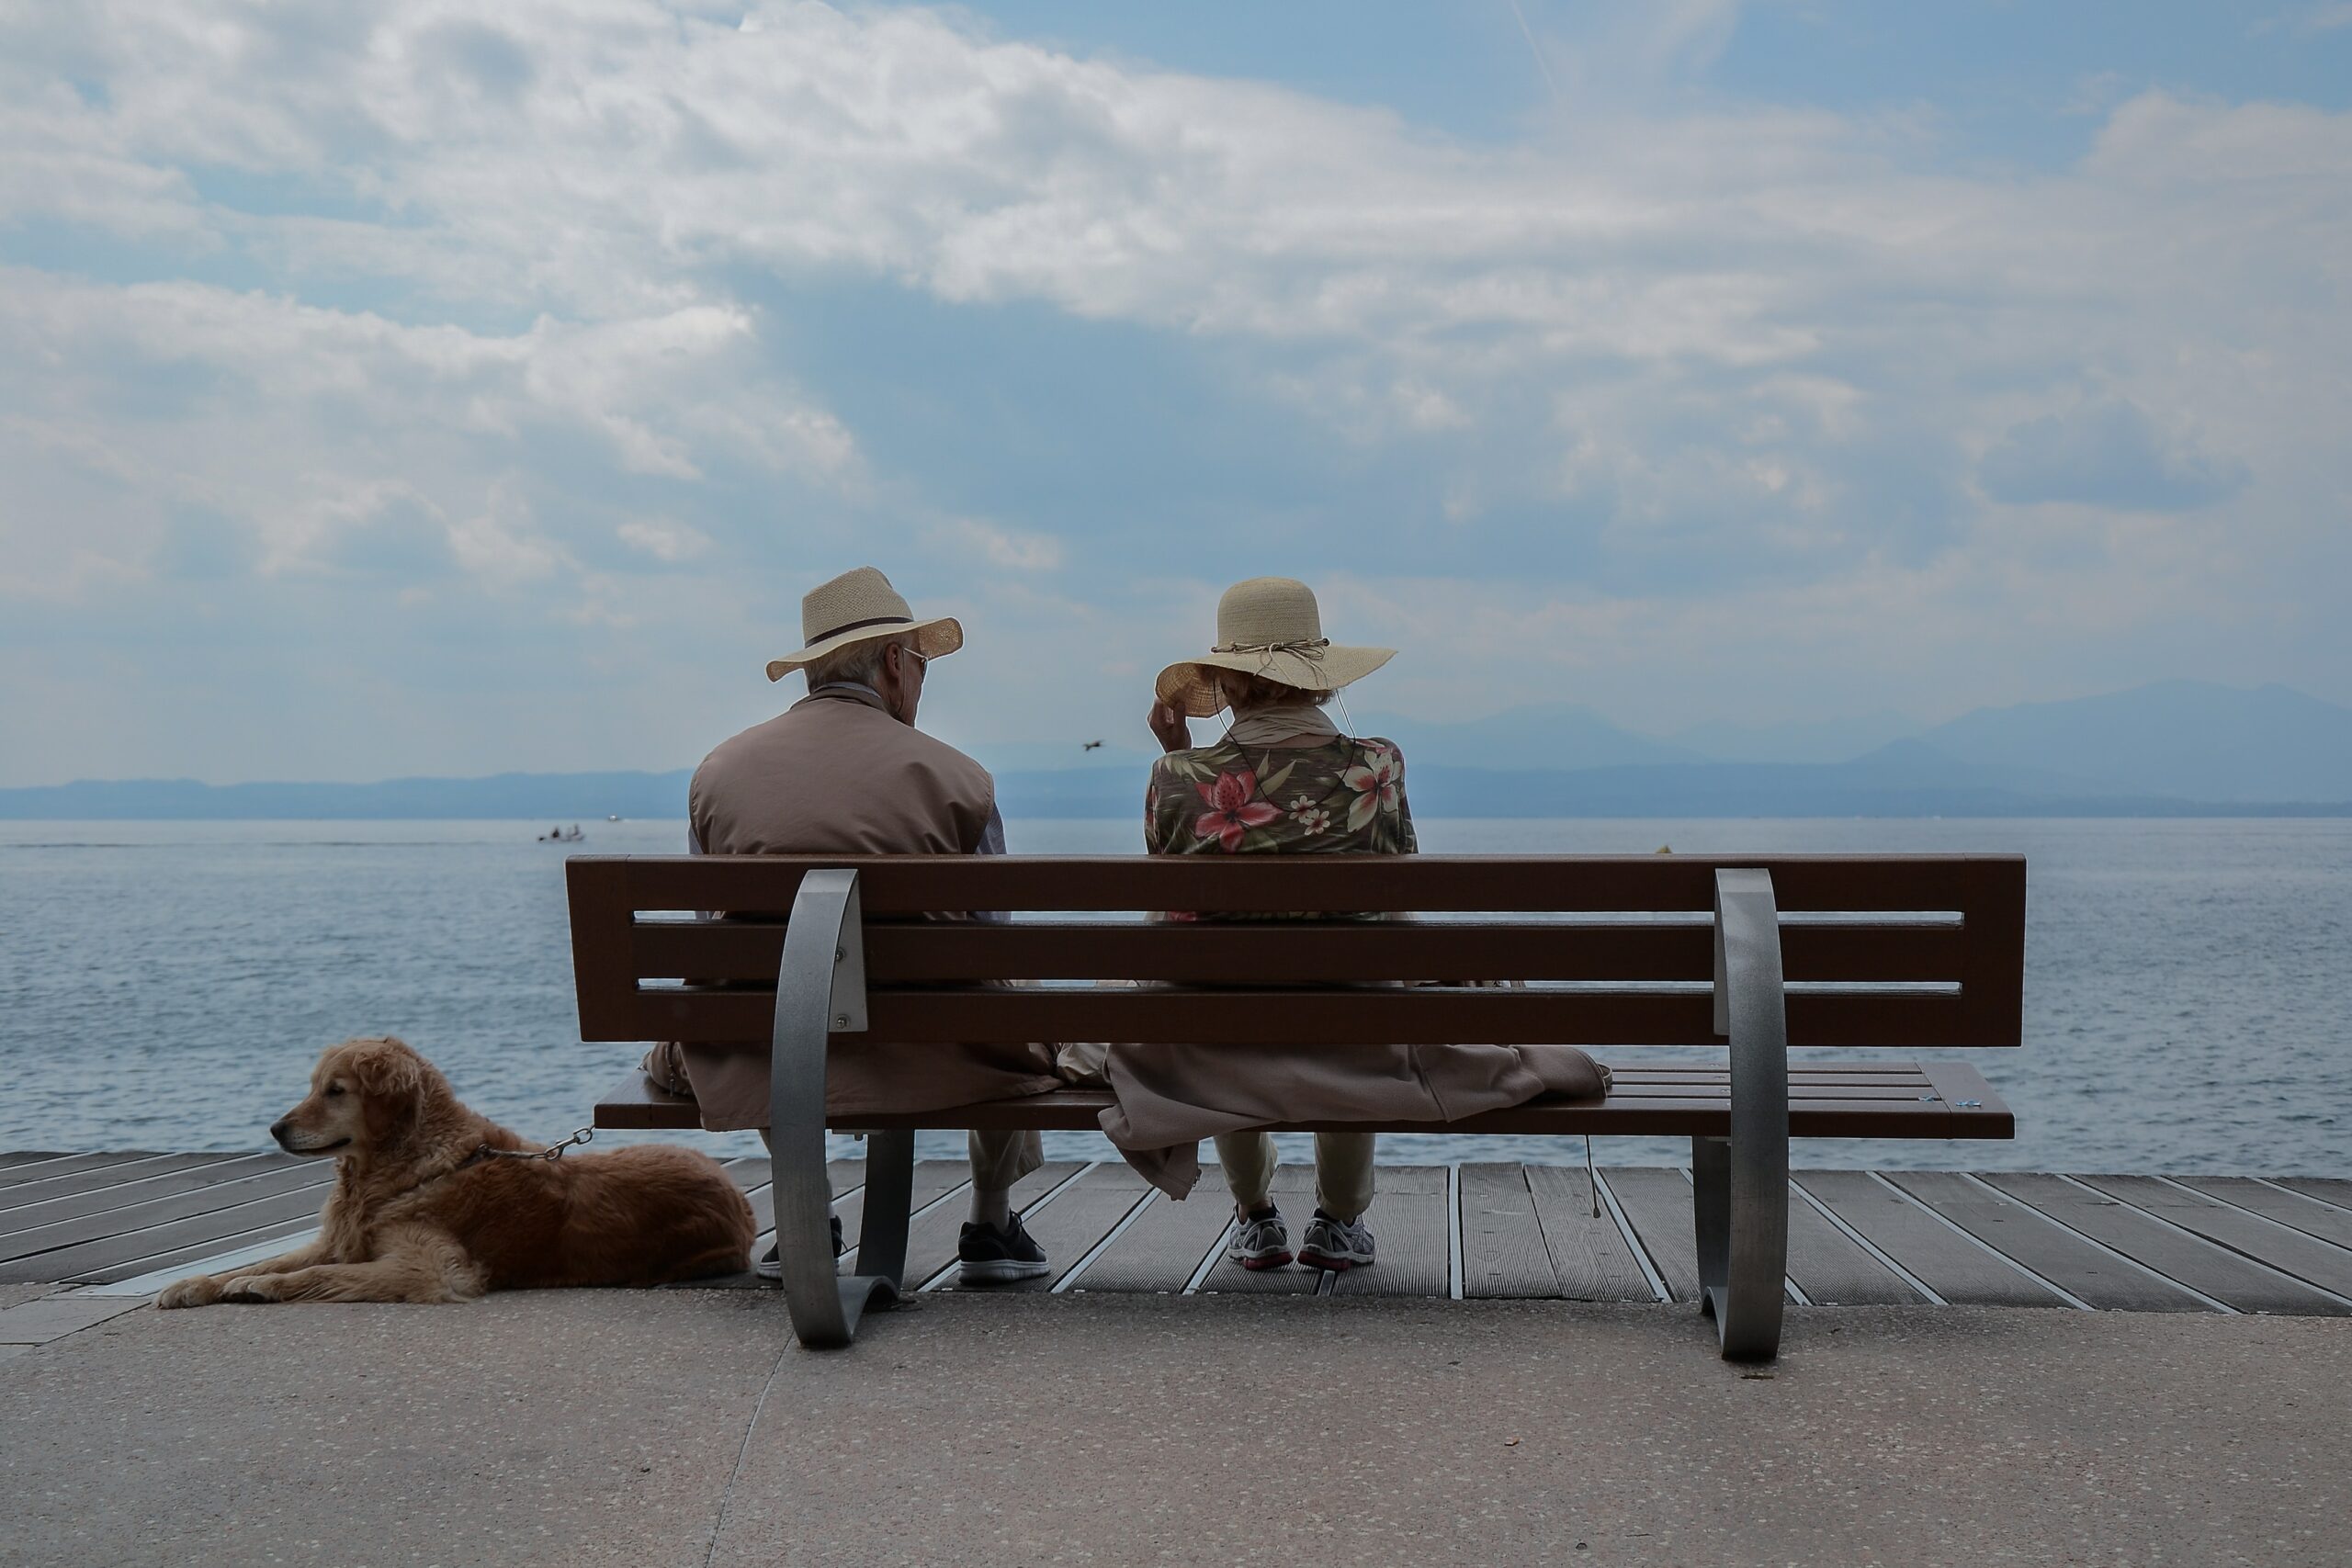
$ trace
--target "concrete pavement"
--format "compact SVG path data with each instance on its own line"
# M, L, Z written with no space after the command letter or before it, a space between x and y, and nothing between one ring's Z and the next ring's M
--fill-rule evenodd
M2352 1466L2352 1324L2344 1320L2120 1314L1945 1307L1792 1309L1785 1355L1765 1376L1721 1362L1690 1307L1096 1295L942 1298L874 1321L854 1350L817 1356L793 1347L776 1298L749 1292L576 1292L499 1296L469 1307L301 1306L132 1312L0 1362L0 1563L551 1564L1358 1562L2339 1564L2352 1558L2341 1492Z

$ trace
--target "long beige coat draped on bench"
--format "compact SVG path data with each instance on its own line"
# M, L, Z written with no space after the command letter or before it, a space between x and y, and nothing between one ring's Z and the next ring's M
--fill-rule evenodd
M1199 1179L1198 1142L1201 1138L1305 1118L1439 1124L1542 1097L1600 1098L1607 1089L1606 1069L1576 1047L1476 1044L1310 1046L1148 1045L1112 1044L1101 1069L1117 1100L1100 1115L1103 1131L1132 1167L1171 1197L1185 1198Z

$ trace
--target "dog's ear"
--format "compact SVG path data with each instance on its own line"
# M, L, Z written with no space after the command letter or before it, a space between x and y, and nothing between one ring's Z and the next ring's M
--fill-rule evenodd
M390 1037L350 1042L344 1064L356 1080L363 1093L372 1099L411 1101L416 1099L424 1088L426 1069L422 1058L401 1040Z

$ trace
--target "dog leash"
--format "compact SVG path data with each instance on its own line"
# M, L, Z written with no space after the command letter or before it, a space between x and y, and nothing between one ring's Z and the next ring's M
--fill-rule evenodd
M508 1150L493 1148L487 1145L480 1145L459 1163L425 1179L415 1187L407 1190L408 1194L419 1191L424 1187L470 1169L492 1158L550 1161L560 1159L570 1147L585 1145L593 1140L594 1127L582 1127L568 1138L539 1150Z
M503 1158L554 1161L560 1158L570 1147L586 1145L593 1140L594 1127L582 1127L570 1137L540 1150L508 1150L492 1148L486 1145L479 1146L467 1163L484 1158Z

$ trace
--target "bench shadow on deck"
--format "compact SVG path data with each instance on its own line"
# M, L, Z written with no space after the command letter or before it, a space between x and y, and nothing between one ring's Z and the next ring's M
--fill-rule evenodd
M1796 1172L1785 1288L1792 1303L1822 1306L1945 1303L2089 1310L2352 1315L2352 1181L2332 1179L1838 1170ZM992 1291L1548 1299L1691 1303L1697 1291L1689 1174L1676 1168L1601 1168L1597 1197L1583 1168L1498 1163L1382 1167L1369 1223L1380 1240L1378 1266L1335 1276L1298 1268L1249 1274L1222 1258L1229 1213L1215 1168L1185 1203L1154 1193L1124 1165L1052 1162L1023 1180L1013 1197L1056 1267L1046 1278ZM90 1314L128 1308L180 1274L281 1249L310 1231L333 1175L330 1165L272 1154L53 1153L0 1153L0 1346L43 1342L76 1314L53 1294L39 1310L5 1304L34 1286L76 1287ZM967 1188L961 1162L922 1161L916 1169L907 1280L922 1291L956 1290L955 1248ZM1295 1228L1313 1207L1311 1167L1281 1169L1275 1191ZM832 1166L838 1209L853 1239L863 1212L862 1164ZM738 1159L728 1167L766 1226L771 1219L765 1160ZM750 1275L714 1284L755 1288Z

